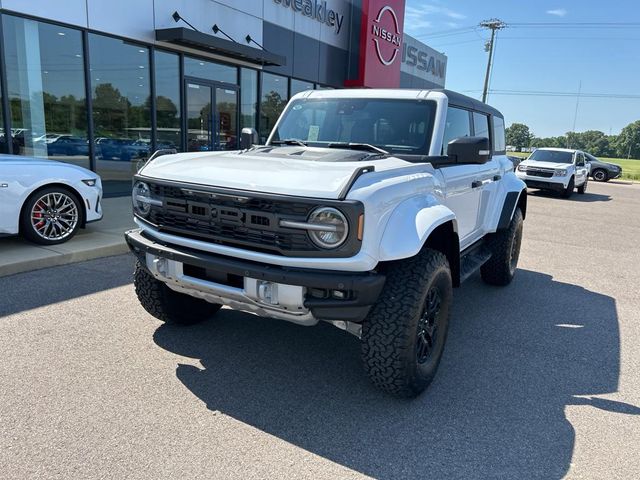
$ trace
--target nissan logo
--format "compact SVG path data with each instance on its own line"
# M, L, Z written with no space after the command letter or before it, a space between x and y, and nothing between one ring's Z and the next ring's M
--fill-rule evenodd
M373 40L374 41L377 55L381 63L387 66L391 65L395 60L398 54L401 43L401 35L398 21L395 11L389 6L384 6L379 12L376 19L373 22L372 28ZM382 27L381 22L385 14L393 20L393 27L388 29L389 21L386 22L387 27Z

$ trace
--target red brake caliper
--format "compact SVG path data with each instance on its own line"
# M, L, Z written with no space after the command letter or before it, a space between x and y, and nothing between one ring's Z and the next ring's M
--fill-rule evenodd
M41 201L36 204L36 205L40 210L40 212L34 212L34 213L33 217L37 219L43 217L42 213L41 212L45 207L43 206ZM34 226L39 229L40 228L45 224L44 220L41 220Z

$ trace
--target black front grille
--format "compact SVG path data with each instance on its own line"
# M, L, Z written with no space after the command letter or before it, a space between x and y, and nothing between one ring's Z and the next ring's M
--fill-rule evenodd
M164 232L220 244L250 249L256 251L292 256L351 256L359 250L360 242L354 238L348 239L344 246L334 251L322 250L312 242L306 231L280 227L280 219L306 221L312 210L320 205L317 200L294 197L282 197L274 195L258 195L250 193L219 191L211 189L147 182L153 197L162 201L162 206L153 206L147 220ZM359 203L340 202L340 208L349 218L356 219L362 208ZM324 206L333 201L321 201Z
M533 167L527 167L526 170L527 175L532 176L542 177L545 178L549 178L553 177L554 173L554 170L550 169L539 168Z

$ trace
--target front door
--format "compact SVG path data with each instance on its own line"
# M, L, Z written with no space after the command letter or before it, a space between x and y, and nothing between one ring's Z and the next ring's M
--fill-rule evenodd
M188 152L223 150L233 150L238 148L238 93L236 88L228 86L222 86L211 83L188 79L186 83L185 93L186 97L186 144Z

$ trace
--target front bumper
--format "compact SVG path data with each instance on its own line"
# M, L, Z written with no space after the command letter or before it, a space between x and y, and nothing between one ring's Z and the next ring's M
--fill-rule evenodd
M559 183L539 180L534 180L526 178L522 178L528 188L534 188L539 189L550 190L559 192L565 190L566 188L563 183Z
M174 290L217 303L222 303L236 309L311 326L321 320L352 322L358 323L362 322L377 299L384 285L385 276L374 272L354 273L282 267L232 258L167 244L136 228L125 233L127 244L143 265L158 279ZM279 285L281 290L289 296L289 300L283 304L274 305L261 301L256 295L257 281L272 282ZM334 291L344 292L344 298L317 298L317 292L330 292ZM296 308L295 295L299 295L299 303Z

